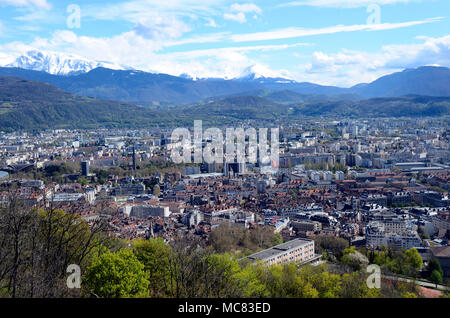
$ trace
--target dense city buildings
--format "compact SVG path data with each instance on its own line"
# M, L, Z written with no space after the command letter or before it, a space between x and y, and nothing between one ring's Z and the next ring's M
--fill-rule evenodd
M88 220L103 218L108 222L110 235L129 239L159 237L170 243L178 234L192 234L205 240L224 222L248 229L260 226L280 234L287 243L251 256L272 263L288 260L303 262L315 254L304 254L303 245L318 236L344 237L351 244L363 245L370 249L378 249L384 246L400 249L418 248L428 255L436 248L448 246L450 231L449 171L450 167L449 132L441 119L372 119L307 120L297 123L285 123L280 131L279 163L209 163L173 164L171 153L181 143L170 139L171 129L141 129L53 130L36 133L4 133L0 138L1 189L0 200L5 203L13 190L18 198L29 206L42 207L51 204L71 213L77 214ZM285 247L289 256L279 256ZM264 125L253 121L252 125Z

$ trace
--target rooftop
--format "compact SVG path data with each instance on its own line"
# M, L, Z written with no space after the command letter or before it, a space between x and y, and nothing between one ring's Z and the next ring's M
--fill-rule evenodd
M430 248L432 253L435 257L442 257L449 258L450 256L450 246L438 246L436 247L432 247Z
M305 245L311 242L311 240L299 239L296 239L289 241L273 247L253 254L248 256L248 258L255 260L257 259L264 260L271 257L279 254L285 251Z

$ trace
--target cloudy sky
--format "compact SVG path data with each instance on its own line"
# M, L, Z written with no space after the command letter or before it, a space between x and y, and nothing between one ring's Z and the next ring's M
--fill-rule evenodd
M0 0L0 61L5 61L32 49L54 52L62 52L94 60L112 62L143 70L178 75L185 73L195 77L237 77L249 66L266 76L282 76L298 80L346 87L363 82L370 82L383 75L422 65L450 66L450 0L296 0L289 1L269 0L254 1L226 0L80 0L76 1L46 0Z

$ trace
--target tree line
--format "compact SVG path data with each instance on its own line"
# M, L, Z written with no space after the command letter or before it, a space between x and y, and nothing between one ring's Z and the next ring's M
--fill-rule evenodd
M75 294L66 287L66 269L71 264L76 264L82 267L88 266L99 249L108 238L104 233L105 223L101 220L93 221L89 226L79 215L69 214L61 210L55 209L49 204L48 208L42 209L29 208L19 200L16 193L10 193L9 202L1 204L0 209L0 297L65 297Z
M366 282L368 274L361 270L345 273L332 272L326 265L314 266L298 266L294 263L267 266L261 263L254 263L233 250L237 245L239 249L254 248L260 249L277 243L277 237L258 229L252 233L236 229L238 239L228 245L220 243L221 235L227 234L230 229L225 226L212 236L212 243L195 236L178 237L167 243L161 238L128 241L111 238L107 234L107 223L101 218L88 224L82 217L53 208L49 202L44 209L34 209L23 205L12 194L10 202L0 207L0 297L91 297L108 298L141 297L193 298L298 297L352 297L409 297L418 295L413 286L400 282L380 290L368 288ZM67 283L69 275L67 268L72 264L78 265L80 269L81 288L69 289ZM333 244L324 240L321 248L342 249L343 243ZM355 252L344 249L343 256Z

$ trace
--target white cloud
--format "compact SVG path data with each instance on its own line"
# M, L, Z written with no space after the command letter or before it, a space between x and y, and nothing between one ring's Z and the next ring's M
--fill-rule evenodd
M257 60L250 57L252 52L266 52L310 45L306 43L225 47L210 49L164 53L159 53L163 47L162 42L140 36L133 31L124 33L110 38L96 38L76 35L73 31L61 30L55 32L51 38L47 39L37 38L29 45L18 42L8 43L0 47L0 62L9 61L19 54L34 49L67 53L84 57L91 60L108 61L117 64L126 65L146 71L164 73L175 75L188 74L195 78L216 77L233 78L240 75L249 66L262 64ZM309 56L293 52L303 63L292 66L289 72L285 70L273 70L261 67L268 76L275 76L292 78L301 81L308 81L321 84L343 86L348 87L363 82L370 82L384 75L410 68L426 65L437 65L450 67L450 35L439 38L418 37L415 44L393 44L380 47L379 51L369 52L343 49L336 53L317 51Z
M137 34L145 38L153 39L158 40L164 40L168 38L175 38L180 37L184 33L190 31L190 27L187 26L182 20L178 19L174 16L161 16L156 16L150 17L143 19L141 19L133 29Z
M34 28L57 24L66 24L67 16L55 10L48 10L41 8L28 8L24 14L19 16L12 17L14 20L23 22L21 29L34 27ZM30 25L24 25L28 23Z
M17 42L7 44L0 47L0 52L8 52L8 56L5 55L4 59L22 54L31 50L37 50L57 52L80 56L87 59L97 61L106 61L116 64L126 65L138 69L146 71L164 73L175 75L188 74L194 77L221 77L232 78L240 75L244 69L259 62L248 57L249 52L263 52L286 49L309 44L303 43L276 45L243 46L165 53L158 53L162 48L162 42L149 37L142 37L134 31L128 32L109 38L97 38L78 35L71 31L65 30L60 30L53 33L50 39L37 38L29 45ZM277 71L273 71L274 74L283 75Z
M365 24L361 25L340 25L329 27L313 29L299 28L293 27L269 31L246 34L240 34L232 35L231 38L234 42L261 41L294 38L309 36L338 33L343 32L368 31L376 31L396 29L417 25L436 22L440 21L441 18L434 18L423 20L413 21L398 23Z
M195 78L224 78L229 79L238 77L248 68L252 66L256 67L260 72L269 77L292 77L291 73L285 70L271 70L267 65L262 65L255 60L248 57L247 53L254 51L259 52L282 50L298 46L309 45L306 43L297 43L288 45L269 45L219 48L213 49L197 50L185 52L177 52L165 54L158 57L158 71L165 72L175 75L186 73Z
M386 5L400 3L408 3L412 2L427 1L425 0L303 0L301 1L294 1L279 5L279 7L300 6L330 7L331 8L349 8L366 7L372 4L382 5Z
M205 20L208 22L204 25L207 26L215 28L218 27L214 19L209 17L205 17Z
M440 21L442 18L440 17L423 20L398 23L389 23L366 25L338 25L329 27L312 29L300 28L295 28L293 27L256 33L238 34L232 34L228 32L215 33L172 41L166 41L163 46L170 46L186 44L201 43L211 43L223 41L242 42L262 41L283 39L332 34L343 32L370 31L379 31L410 27L412 26L436 22Z
M96 4L83 6L83 16L101 20L125 20L131 22L135 22L140 19L148 17L149 14L153 15L158 14L165 14L169 13L178 17L191 17L196 18L196 16L208 17L213 15L218 12L214 8L219 7L224 3L230 0L212 0L208 1L200 0L135 0L103 5Z
M207 34L199 36L189 37L191 38L186 38L171 40L164 41L164 45L165 47L169 47L190 44L198 44L211 43L215 43L223 41L229 37L230 33L231 32L219 32L217 33Z
M232 13L226 13L223 15L224 19L229 20L235 21L241 23L241 24L247 22L246 14L253 13L255 14L252 16L257 18L258 15L262 14L262 9L256 5L252 3L241 4L235 3L233 4L232 4L229 10Z
M235 43L284 39L344 32L377 31L409 27L439 21L439 18L397 23L385 23L376 25L341 25L312 29L294 27L255 33L241 34L234 34L227 32L207 33L189 37L185 36L194 26L206 23L212 27L218 27L215 18L221 17L243 23L252 17L256 18L262 15L262 9L251 3L238 4L227 0L214 0L206 5L204 0L136 0L107 5L103 9L98 6L83 6L82 13L84 19L118 20L130 22L134 25L130 31L109 37L80 36L71 31L63 30L55 31L50 38L37 38L30 44L15 42L0 46L0 61L10 59L11 55L34 49L68 53L82 56L91 60L104 61L130 66L142 70L178 75L186 73L194 77L224 77L231 78L239 75L243 70L251 65L259 65L258 61L250 57L258 54L250 52L282 50L306 44L300 43L287 45L261 45L230 47L222 47L211 49L162 53L164 48L196 43L216 43L216 46L226 46ZM449 38L420 38L422 43L406 45L391 45L382 47L379 52L368 52L344 50L334 53L318 51L306 57L304 52L296 52L303 64L297 66L297 72L287 76L288 72L272 70L262 67L265 73L278 74L296 79L328 84L349 86L364 81L371 81L378 77L404 68L430 64L450 66ZM301 2L319 3L321 0L306 0ZM218 8L225 8L225 14L215 10ZM33 1L7 1L16 3L23 2L32 3ZM27 18L21 20L33 20L33 13ZM372 3L381 1L371 0ZM361 3L365 1L351 1ZM47 12L41 9L36 11ZM0 0L0 4L6 1Z
M241 4L236 3L232 5L231 4L230 11L235 12L251 13L253 12L259 14L263 13L262 12L262 9L253 3Z
M181 38L184 33L191 31L198 23L198 21L205 20L206 26L213 27L217 27L217 22L212 18L218 14L215 8L231 0L212 0L207 3L203 0L133 0L99 6L99 4L86 5L82 7L83 19L111 21L125 21L135 24L131 31L148 39L161 42L160 46L167 46L166 43L174 43L174 39ZM199 43L204 43L204 38L212 38L211 34L206 36L194 37L193 40L199 40ZM190 40L185 41L180 39L178 43L198 43Z
M224 19L229 20L235 21L240 23L244 23L248 21L247 20L245 14L241 12L235 14L229 13L225 13L224 15Z
M288 49L289 48L303 46L308 46L311 44L305 43L297 43L293 44L271 45L248 46L216 48L214 49L197 50L170 53L164 54L167 56L176 57L180 59L189 59L203 57L210 57L214 56L231 54L236 53L242 53L250 51L268 51Z
M39 8L41 8L49 10L52 6L45 0L0 0L0 6L3 5L8 5L22 7L27 7L31 6Z
M424 42L415 44L389 45L383 46L379 52L369 52L348 50L344 49L337 53L333 54L328 54L320 51L314 52L309 62L299 66L299 71L296 75L296 80L305 80L317 82L323 84L343 86L351 86L363 82L370 82L382 76L396 72L408 68L414 68L426 65L436 65L450 67L450 35L439 38L418 37Z

